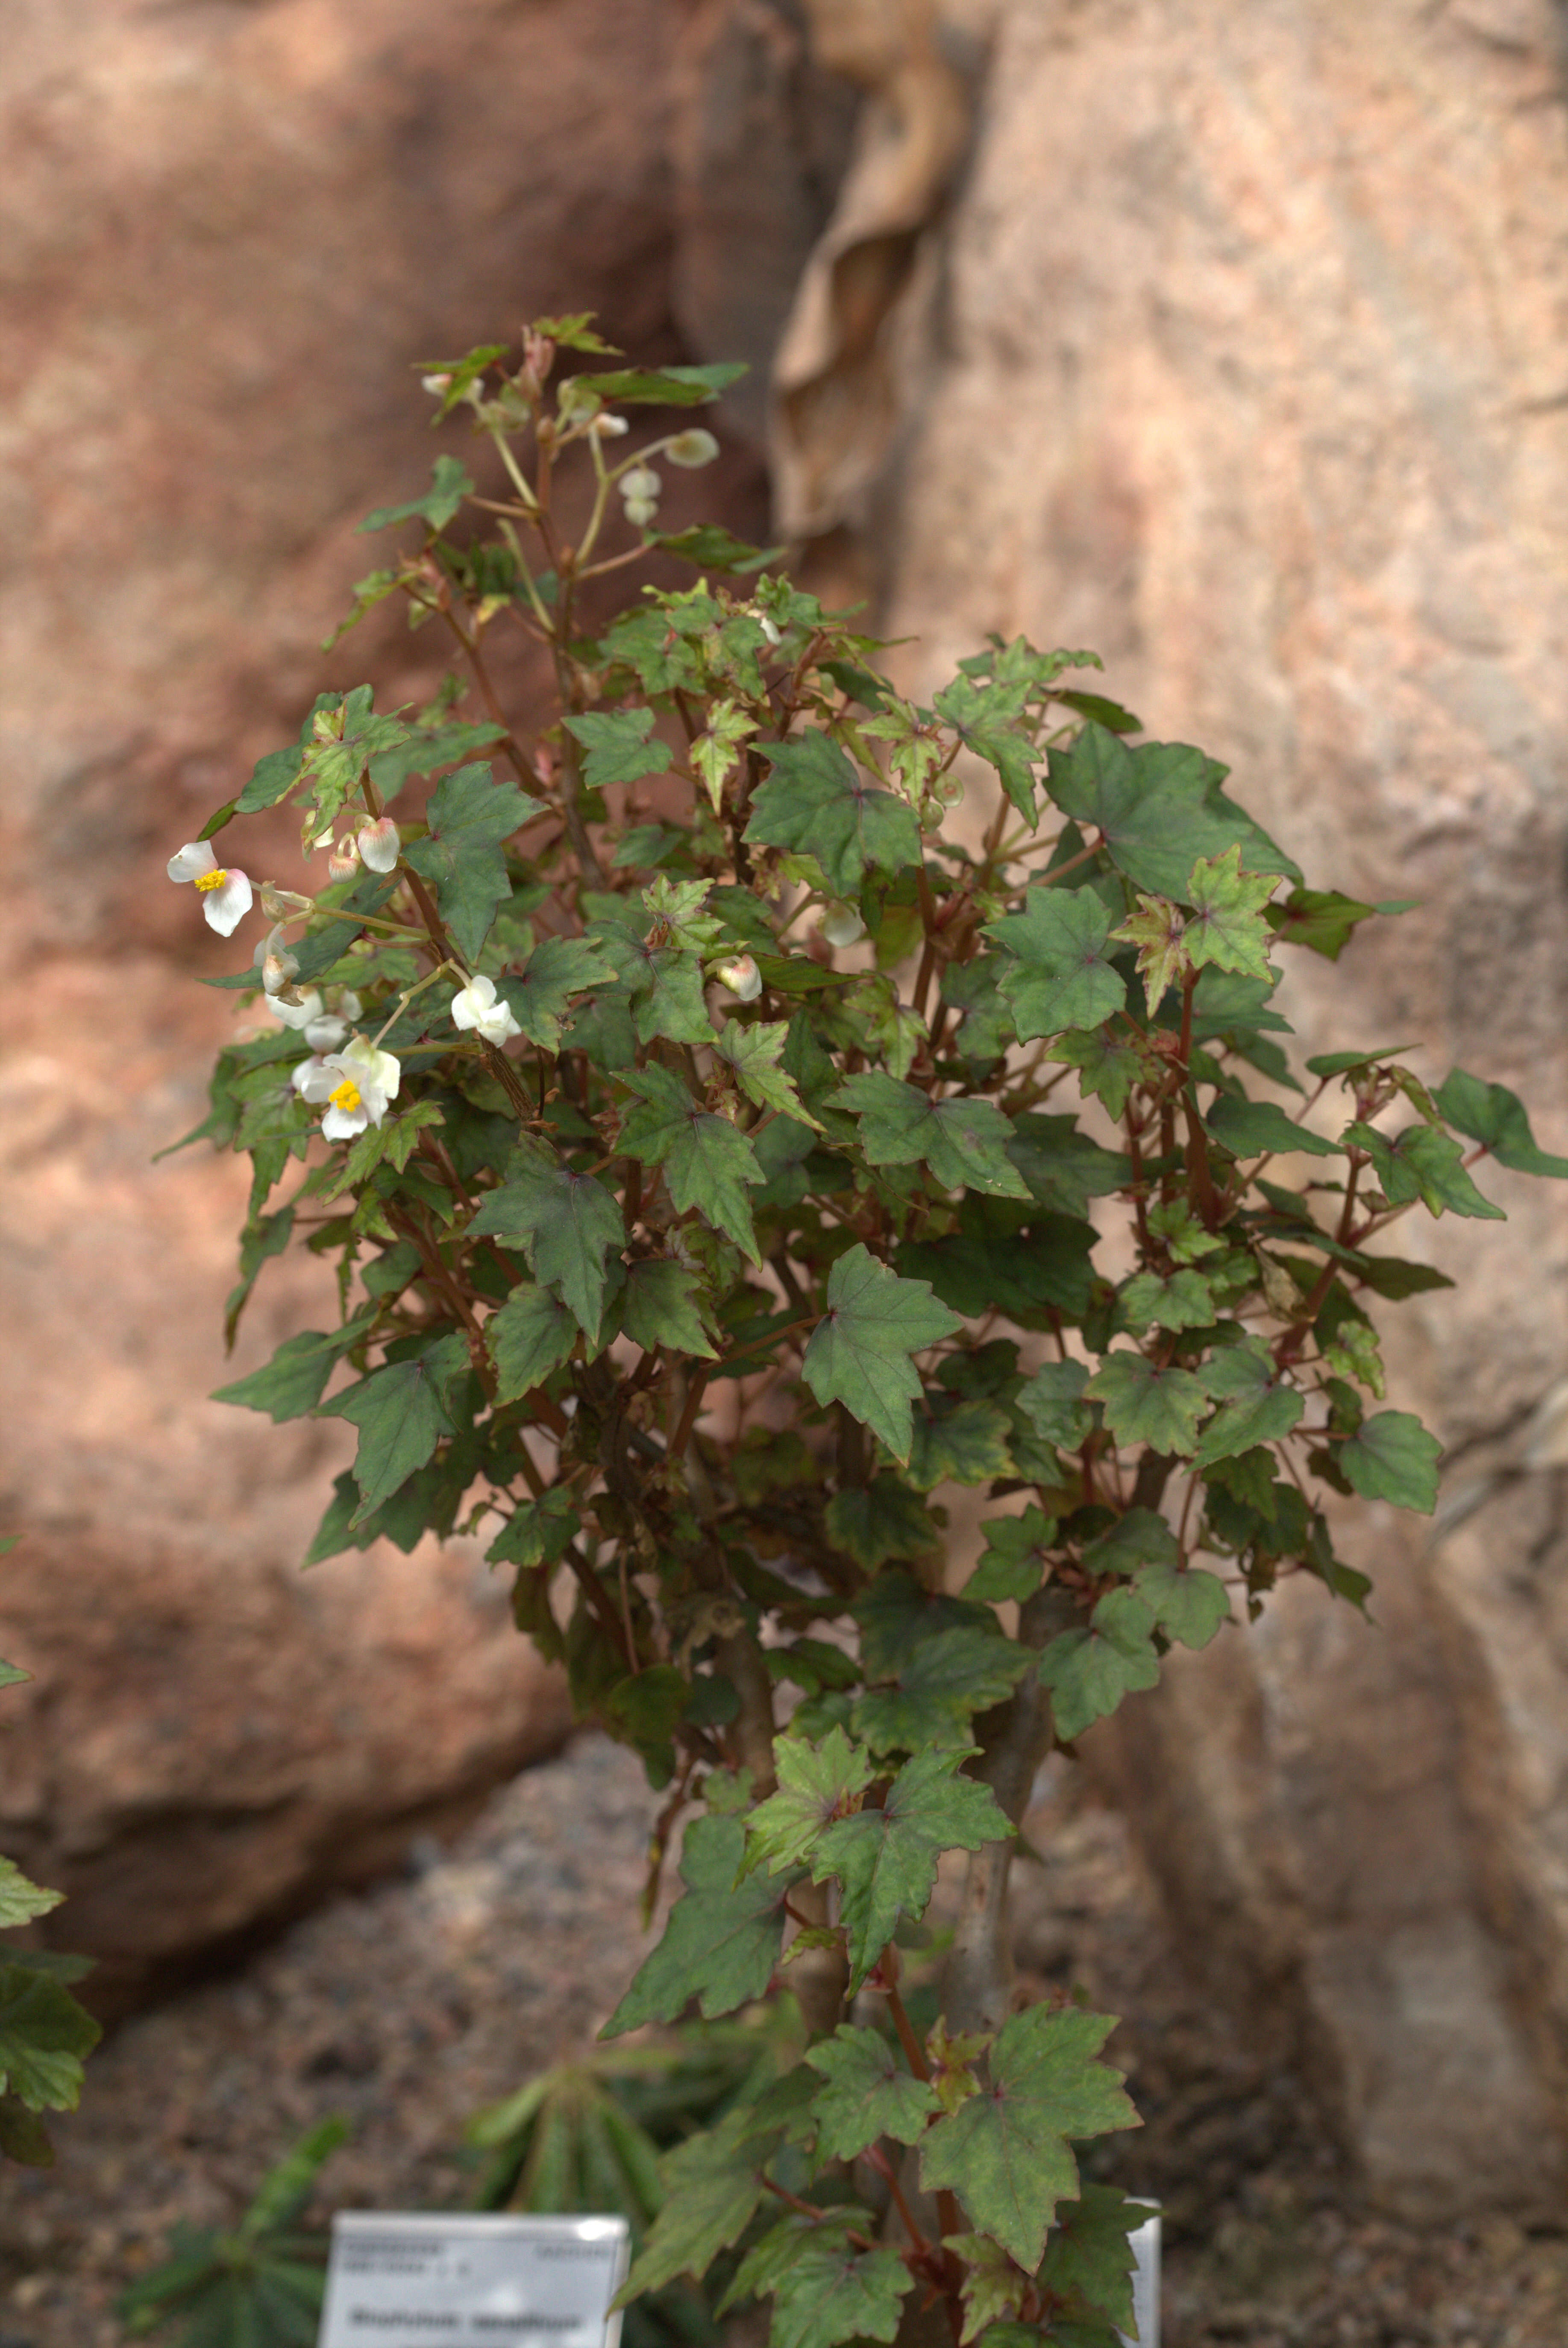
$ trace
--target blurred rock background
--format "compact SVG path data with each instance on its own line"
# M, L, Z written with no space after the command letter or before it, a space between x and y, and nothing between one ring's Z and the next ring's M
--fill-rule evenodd
M218 1327L242 1196L230 1160L149 1158L201 1116L202 1066L229 1014L191 982L221 963L162 863L329 681L424 698L438 680L427 638L360 632L324 663L316 649L367 557L356 517L423 479L432 451L411 369L549 309L587 307L639 358L746 356L755 375L717 417L727 458L696 489L738 530L763 530L770 495L814 582L868 595L912 690L936 685L986 629L1095 647L1154 736L1200 740L1313 872L1358 895L1420 898L1389 940L1288 980L1303 1035L1422 1042L1434 1080L1456 1059L1526 1094L1544 1148L1566 1149L1564 825L1568 806L1568 67L1555 0L968 0L941 12L910 0L201 0L174 7L13 0L4 74L0 368L6 378L0 736L8 871L3 1214L5 1523L27 1537L0 1569L0 1652L33 1669L0 1743L0 1846L74 1895L60 1922L123 2003L387 1859L562 1737L564 1714L463 1550L344 1559L297 1575L342 1430L273 1430L203 1398L325 1304L304 1269L270 1274L228 1372ZM1441 1546L1364 1510L1345 1541L1377 1582L1375 1632L1311 1589L1199 1658L1089 1741L1095 1783L1124 1810L1191 1973L1296 2081L1384 2207L1429 2219L1487 2206L1560 2223L1568 2078L1568 1557L1556 1470L1511 1477ZM1405 1226L1462 1288L1402 1307L1395 1380L1448 1442L1508 1468L1512 1429L1563 1372L1568 1231L1557 1192L1490 1170L1510 1223Z

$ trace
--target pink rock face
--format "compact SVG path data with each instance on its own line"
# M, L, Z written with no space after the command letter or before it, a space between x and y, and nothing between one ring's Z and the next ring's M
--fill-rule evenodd
M1186 0L1049 9L1002 0L981 108L978 151L943 254L945 306L900 463L888 635L919 637L908 680L924 695L988 628L1104 653L1109 684L1159 737L1196 741L1234 767L1238 791L1315 874L1359 896L1423 901L1374 952L1352 947L1339 966L1292 957L1286 1005L1308 1044L1424 1040L1418 1068L1439 1080L1456 1059L1525 1094L1545 1148L1568 1145L1562 978L1568 956L1561 873L1568 726L1568 273L1560 13L1542 0L1237 8ZM1568 2043L1568 1756L1560 1498L1546 1475L1529 1475L1434 1553L1382 1509L1359 1511L1348 1552L1378 1580L1375 1631L1305 1588L1128 1706L1099 1750L1140 1825L1202 1971L1248 2023L1295 2037L1377 2192L1426 2217L1487 2198L1546 2207L1562 2174L1559 2087ZM1509 1225L1407 1220L1398 1240L1460 1278L1461 1289L1388 1313L1394 1386L1452 1444L1525 1407L1563 1373L1568 1231L1561 1190L1482 1169Z

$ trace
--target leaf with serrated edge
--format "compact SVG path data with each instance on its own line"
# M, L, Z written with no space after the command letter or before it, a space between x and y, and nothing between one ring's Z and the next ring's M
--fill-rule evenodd
M1242 874L1240 844L1233 844L1216 857L1197 859L1192 867L1184 895L1191 909L1183 942L1193 968L1212 965L1225 971L1264 978L1272 976L1267 958L1274 933L1264 911L1278 884L1278 877Z
M0 1930L13 1929L49 1912L59 1904L64 1895L33 1883L13 1861L0 1855Z
M634 2296L660 2290L684 2273L699 2281L719 2252L739 2239L764 2198L762 2169L774 2143L748 2144L750 2114L741 2109L730 2111L717 2127L678 2145L660 2164L666 2195L631 2274L613 2305L620 2307Z
M824 1128L803 1105L794 1081L779 1065L789 1033L788 1023L745 1025L731 1019L720 1031L713 1046L716 1056L727 1065L741 1092L758 1107L779 1113L820 1133Z
M696 1101L679 1076L660 1066L626 1073L624 1081L642 1097L624 1119L620 1148L646 1164L662 1166L672 1201L680 1213L696 1210L713 1227L734 1240L755 1262L761 1262L746 1190L766 1179L760 1163L744 1133Z
M827 1311L808 1343L801 1371L818 1401L825 1406L839 1400L877 1436L901 1465L908 1462L913 1435L911 1406L922 1389L911 1356L956 1333L962 1321L936 1300L928 1282L900 1279L860 1243L834 1262L828 1279Z
M837 744L815 730L760 750L772 765L769 779L753 791L745 839L749 844L790 849L815 857L839 897L857 898L868 867L893 873L922 861L920 833L914 812L906 801L868 783Z
M486 1343L499 1379L494 1400L502 1405L531 1392L571 1356L580 1330L575 1316L546 1289L522 1284L514 1290L486 1325Z
M1436 1104L1446 1121L1459 1131L1484 1145L1499 1163L1514 1170L1562 1179L1568 1179L1568 1159L1542 1151L1535 1143L1526 1110L1516 1096L1501 1084L1489 1083L1456 1067L1435 1094Z
M1097 1603L1089 1628L1068 1631L1051 1641L1040 1654L1039 1681L1051 1691L1053 1718L1057 1736L1069 1744L1096 1720L1113 1714L1127 1694L1153 1687L1159 1678L1159 1659L1150 1642L1154 1621L1152 1611L1133 1590L1119 1586L1107 1592Z
M1105 2315L1109 2322L1129 2333L1135 2322L1132 2283L1137 2260L1129 2236L1148 2221L1148 2204L1130 2199L1119 2188L1086 2183L1079 2199L1063 2210L1047 2243L1037 2283L1065 2297L1077 2293Z
M856 1811L874 1772L868 1754L851 1744L841 1728L834 1727L817 1746L793 1736L778 1737L774 1745L779 1789L753 1809L746 1822L746 1869L766 1864L769 1873L805 1865L830 1824Z
M984 1526L987 1548L965 1589L965 1596L973 1601L996 1602L1004 1601L1020 1601L1033 1595L1041 1584L1043 1550L1056 1535L1056 1522L1033 1503L1020 1516L994 1519Z
M887 1944L901 1915L920 1916L929 1900L941 1852L950 1849L976 1849L988 1841L1006 1839L1013 1831L987 1787L957 1774L967 1754L963 1748L916 1756L893 1778L882 1810L861 1812L832 1823L822 1834L812 1865L813 1880L837 1879L841 1887L841 1921L848 1933L851 1965L849 1993L856 1993Z
M76 2109L83 2078L82 2060L100 2038L100 2028L63 1985L46 1973L18 1963L0 1963L0 2092L15 2096L31 2112Z
M645 708L565 716L563 723L585 751L582 778L590 789L599 789L612 784L631 783L670 767L673 753L663 741L650 738L655 713Z
M469 765L445 777L437 786L427 806L428 836L405 843L404 860L437 890L441 914L461 954L472 964L478 959L499 904L511 895L511 884L500 843L545 808L511 783L495 783L488 765Z
M1152 1612L1160 1628L1171 1639L1196 1650L1206 1646L1231 1616L1230 1601L1224 1584L1217 1576L1199 1569L1181 1570L1162 1562L1140 1569L1132 1583L1135 1593Z
M559 1051L563 1020L574 998L606 983L614 977L614 968L595 943L581 938L546 937L536 945L518 975L502 979L497 988L513 1014L525 1038L551 1054Z
M1191 1457L1198 1446L1197 1426L1209 1400L1203 1384L1191 1373L1174 1367L1158 1370L1140 1354L1119 1350L1107 1355L1084 1389L1086 1395L1103 1402L1107 1425L1120 1443L1145 1441L1155 1450Z
M712 2020L763 1994L778 1961L785 1919L784 1902L794 1875L773 1879L755 1872L737 1881L745 1856L745 1837L739 1818L706 1814L687 1826L679 1872L687 1890L672 1909L663 1939L643 1963L600 2036L612 2037L652 2021L671 2022L695 1996L705 2019Z
M1005 1153L1013 1131L1005 1115L989 1101L961 1097L934 1101L917 1087L900 1082L882 1071L873 1071L849 1078L828 1100L829 1108L851 1112L860 1119L861 1142L871 1165L924 1163L937 1182L953 1190L969 1187L992 1195L1027 1199L1028 1187Z
M670 1260L645 1260L628 1266L626 1282L616 1303L625 1334L649 1353L657 1346L699 1358L717 1359L717 1349L709 1340L701 1317L702 1282L695 1272Z
M592 1343L597 1342L608 1278L606 1257L624 1244L624 1229L620 1204L593 1176L578 1175L543 1156L531 1162L514 1159L506 1183L482 1199L469 1229L471 1236L488 1234L521 1244L537 1281L561 1294Z
M1078 2198L1080 2181L1069 2141L1140 2124L1121 2086L1121 2075L1095 2059L1115 2024L1113 2017L1035 2005L1007 2021L992 2049L990 2086L934 2124L923 2138L920 2172L925 2190L954 2189L976 2228L994 2237L1030 2273L1038 2267L1058 2201Z
M987 934L1005 949L1008 961L999 978L1000 991L1012 1008L1020 1040L1026 1041L1069 1029L1096 1028L1125 1007L1126 983L1111 963L1111 918L1094 890L1036 886L1026 891L1022 911L987 924Z
M442 1395L447 1381L469 1361L466 1341L455 1333L427 1347L416 1360L388 1365L319 1407L317 1415L347 1418L360 1430L354 1471L361 1499L352 1521L356 1523L375 1510L432 1457L441 1436L452 1432L452 1422Z
M1385 1499L1401 1507L1429 1515L1435 1509L1441 1445L1411 1414L1386 1410L1365 1421L1357 1433L1337 1448L1336 1461L1346 1478L1363 1498Z
M809 2050L805 2058L828 2084L814 2096L813 2108L819 2129L819 2153L831 2158L851 2159L884 2135L905 2146L916 2142L929 2116L939 2107L930 2083L913 2077L892 2044L878 2031L844 2024L826 2041Z
M856 1704L852 1717L855 1730L878 1753L965 1741L970 1717L1004 1701L1034 1661L1030 1652L981 1626L958 1625L937 1632L915 1645L892 1688L872 1687Z

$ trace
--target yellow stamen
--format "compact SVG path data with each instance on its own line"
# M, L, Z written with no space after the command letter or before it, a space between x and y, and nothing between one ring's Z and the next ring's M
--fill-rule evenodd
M346 1078L330 1095L330 1105L346 1114L353 1114L362 1107L362 1100L360 1092L351 1078Z
M230 875L224 868L215 868L208 872L196 876L194 884L199 891L205 893L213 891L222 887Z

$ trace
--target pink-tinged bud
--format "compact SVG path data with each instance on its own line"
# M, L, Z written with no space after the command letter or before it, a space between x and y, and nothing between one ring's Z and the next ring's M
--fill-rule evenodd
M338 841L328 860L329 879L335 881L352 879L359 869L359 855L353 835L345 834Z
M743 954L718 965L716 974L721 983L741 1002L749 1002L757 999L762 992L762 978L758 963L750 954Z
M366 866L376 872L385 874L393 870L397 863L400 847L398 829L393 818L384 815L358 829L356 842L359 855Z
M610 411L603 411L594 417L591 428L598 438L621 437L630 429L629 419L623 416Z
M449 373L437 372L420 377L421 388L433 396L444 396L450 386L452 378Z

